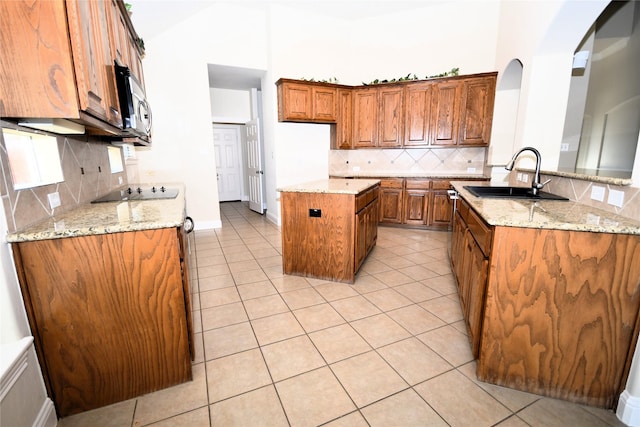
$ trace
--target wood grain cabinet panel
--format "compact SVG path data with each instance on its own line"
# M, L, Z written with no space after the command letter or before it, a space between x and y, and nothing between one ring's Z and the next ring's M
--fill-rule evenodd
M349 283L353 283L358 269L377 241L378 184L357 195L350 194L303 192L281 192L282 220L283 269L285 274L290 274Z
M403 218L404 196L404 178L396 179L391 178L387 179L381 179L380 188L380 210L379 221L382 223L386 223L401 224Z
M613 408L625 385L638 334L638 313L640 306L640 236L614 234L498 227L495 231L488 284L484 326L477 372L480 380L549 396L606 408Z
M78 0L35 0L31 2L21 1L0 2L0 15L4 24L0 33L4 60L0 63L2 78L0 86L0 116L10 118L63 118L76 120L86 125L89 133L110 136L122 136L122 123L115 79L114 58L131 67L139 80L143 83L140 56L137 48L131 49L134 31L121 0L94 1Z
M179 237L175 228L161 229L27 242L14 244L14 253L23 296L48 391L55 404L58 415L62 417L107 405L191 380L190 334L188 322L189 296L186 292Z
M41 1L30 2L0 1L0 15L1 19L0 34L3 58L0 62L0 117L28 117L79 118L79 108L71 49L66 29L67 25L66 9L63 1Z
M458 145L476 146L488 146L490 141L492 123L496 78L488 77L481 78L465 80L462 91L460 127L459 140Z
M284 79L280 79L277 83L278 103L278 121L330 123L335 123L338 115L337 92L337 88L333 85Z
M460 208L455 215L451 251L452 270L457 281L461 304L474 356L478 358L477 375L480 380L529 392L589 405L613 408L626 383L631 361L637 340L640 303L640 236L560 230L489 226L461 199Z
M278 86L279 114L279 121L288 120L293 121L304 120L302 121L311 120L312 116L312 104L313 100L312 93L312 88L309 84L285 82Z
M404 146L428 146L430 142L430 135L432 115L431 111L432 105L432 93L433 83L417 83L415 84L406 85L405 90L405 101L406 103L405 116Z
M416 147L431 146L489 146L490 139L497 73L485 73L466 76L451 77L426 81L407 81L355 87L285 79L278 80L278 121L295 121L318 123L338 123L332 127L331 147L335 149Z
M337 89L338 113L336 124L331 126L331 144L332 148L341 149L349 149L353 148L353 126L352 122L353 114L353 91L350 89Z
M404 123L404 110L403 106L404 96L404 89L402 85L378 88L379 116L379 120L378 139L376 143L377 147L400 147L403 141Z
M411 179L405 179L404 202L402 220L403 224L428 225L431 194L430 190L431 184L431 180Z
M354 148L369 148L377 146L378 136L379 98L379 94L377 88L356 88L353 93L354 100L353 109L353 128Z
M115 74L109 39L110 23L108 19L106 6L105 2L89 2L81 0L66 0L69 23L69 33L73 55L81 110L85 111L118 127L122 127L122 119L119 113L118 99L115 84Z
M431 188L432 192L430 211L429 225L433 227L446 228L450 228L452 224L453 208L453 203L449 196L448 191L451 187L450 181L446 180L433 180Z
M460 110L461 84L458 80L439 83L439 84L434 86L432 100L432 109L431 136L430 140L432 145L456 145L458 140Z

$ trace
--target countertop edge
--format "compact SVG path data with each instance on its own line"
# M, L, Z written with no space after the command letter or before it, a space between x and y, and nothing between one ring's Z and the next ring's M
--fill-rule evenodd
M380 183L380 179L365 179L329 178L326 179L311 181L277 188L276 191L283 193L311 193L338 194L357 195Z

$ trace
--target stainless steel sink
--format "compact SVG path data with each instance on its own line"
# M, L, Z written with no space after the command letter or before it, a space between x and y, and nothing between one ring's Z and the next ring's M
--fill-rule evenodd
M535 195L530 187L498 187L476 186L464 186L464 188L474 195L481 198L494 198L517 199L542 200L557 200L566 201L570 199L557 195L539 190Z

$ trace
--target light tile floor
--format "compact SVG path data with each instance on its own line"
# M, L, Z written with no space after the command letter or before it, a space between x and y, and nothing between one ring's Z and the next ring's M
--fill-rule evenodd
M377 246L365 262L354 285L282 275L280 229L247 208L246 203L222 203L222 229L195 232L198 284L192 295L197 357L193 365L194 381L103 408L61 419L60 427L83 426L399 426L621 426L613 412L552 399L479 382L475 378L475 369L447 256L448 233L380 227Z

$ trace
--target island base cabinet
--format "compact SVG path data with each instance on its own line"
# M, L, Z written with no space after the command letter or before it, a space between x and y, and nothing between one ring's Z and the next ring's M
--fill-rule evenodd
M378 184L356 196L351 194L302 192L281 192L282 224L281 230L283 246L283 273L347 283L353 283L358 269L376 243L377 237Z
M529 392L600 407L613 408L625 386L638 335L638 313L640 306L640 236L603 233L496 227L487 286L483 328L477 374L480 380Z
M179 239L175 228L160 229L14 243L14 255L24 300L45 382L60 417L100 407L184 382L192 379L186 307L180 261Z

